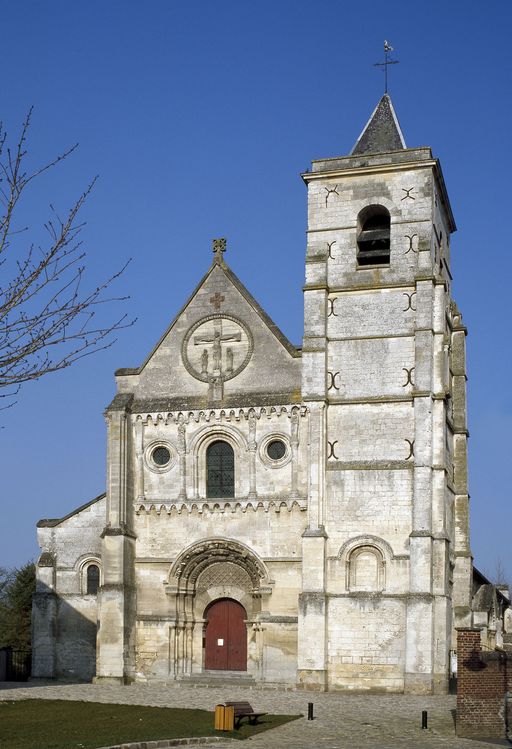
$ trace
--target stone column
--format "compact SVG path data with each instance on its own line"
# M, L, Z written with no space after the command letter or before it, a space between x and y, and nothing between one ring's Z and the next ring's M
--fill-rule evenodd
M184 418L181 413L178 418L178 425L177 429L178 433L178 448L180 471L180 490L178 498L181 500L186 501L187 497L187 482L186 459L186 426Z
M257 448L256 435L257 420L255 412L251 409L248 416L249 434L248 444L249 456L249 490L248 499L253 500L257 498L256 481L256 452Z
M143 449L143 437L144 427L141 416L137 416L135 420L134 430L135 434L136 469L136 486L135 493L139 501L144 501L144 472Z
M292 408L290 417L291 423L291 437L290 441L291 449L291 497L293 498L298 496L298 472L299 468L298 461L299 435L300 413L300 408Z

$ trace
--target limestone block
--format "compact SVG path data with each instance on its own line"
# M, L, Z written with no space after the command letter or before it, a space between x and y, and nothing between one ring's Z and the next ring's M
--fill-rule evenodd
M263 625L264 629L263 648L263 678L265 682L284 684L295 684L297 668L297 622L267 621Z
M371 534L388 542L396 553L408 553L409 537L411 530L412 488L412 470L372 470L368 468L359 470L327 471L328 481L326 489L326 531L329 537L329 554L337 554L343 544L352 538L365 534ZM343 525L338 521L343 517Z
M327 367L330 372L339 372L336 383L338 391L329 390L329 397L348 399L378 398L408 395L414 388L406 371L415 367L414 337L390 337L388 338L340 340L329 341ZM415 383L413 372L411 381Z
M395 336L413 335L415 326L415 290L413 286L394 289L367 289L359 291L336 292L330 295L330 299L334 299L333 312L327 319L327 335L331 341L337 338L366 337L382 336L388 338Z
M388 599L381 594L361 593L354 597L329 597L328 681L330 688L357 691L403 691L403 664L405 648L405 601L396 598Z
M398 402L396 403L380 403L332 405L328 408L328 431L329 439L337 438L336 456L341 461L371 467L368 463L375 462L404 461L410 452L406 438L410 439L414 432L414 411L412 402Z

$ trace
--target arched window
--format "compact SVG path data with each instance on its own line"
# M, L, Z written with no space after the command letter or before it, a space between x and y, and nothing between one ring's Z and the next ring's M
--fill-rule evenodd
M97 594L99 588L100 582L100 571L98 565L94 564L90 564L87 568L86 579L86 590L87 594Z
M206 489L208 498L219 498L234 497L234 452L231 446L226 441L218 440L209 445L206 454Z
M377 548L370 546L362 546L353 550L349 558L349 586L350 590L368 591L378 591L383 589L384 585L384 563L381 554Z
M390 264L390 213L385 207L378 205L372 205L363 209L358 216L357 245L358 246L357 261L359 266Z

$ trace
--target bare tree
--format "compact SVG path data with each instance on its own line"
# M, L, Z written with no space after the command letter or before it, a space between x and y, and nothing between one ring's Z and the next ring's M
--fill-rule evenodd
M497 556L495 563L495 568L493 578L494 583L497 585L507 585L507 574L502 560L500 556Z
M87 355L109 347L116 341L115 332L134 323L124 313L107 322L98 319L99 306L108 302L121 301L128 297L111 297L107 290L125 269L126 265L93 289L84 290L85 255L79 235L85 224L78 221L78 215L94 185L96 177L62 218L50 204L50 218L44 225L44 241L36 244L27 237L28 227L17 226L18 217L22 211L20 201L33 181L66 159L76 149L75 145L34 171L27 169L27 139L32 113L30 109L21 129L21 134L14 148L9 147L6 132L0 124L0 397L12 400L22 384L67 367Z

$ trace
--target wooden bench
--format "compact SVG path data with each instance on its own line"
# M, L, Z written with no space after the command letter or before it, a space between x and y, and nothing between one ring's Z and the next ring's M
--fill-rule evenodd
M249 702L243 701L236 702L232 701L223 703L227 707L233 707L234 709L235 728L239 728L241 721L244 717L248 717L249 723L253 725L257 723L259 718L267 714L266 712L255 712Z

